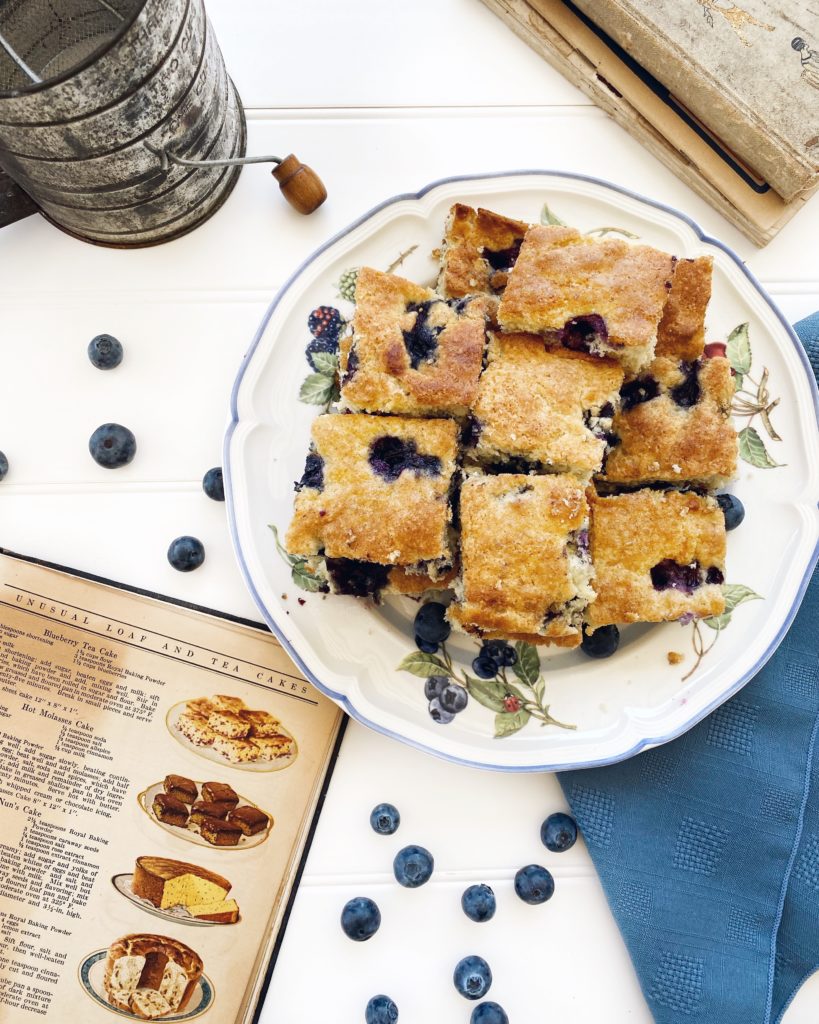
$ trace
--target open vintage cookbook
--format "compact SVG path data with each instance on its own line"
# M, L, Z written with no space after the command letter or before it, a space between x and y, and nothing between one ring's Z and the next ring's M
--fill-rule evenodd
M0 1019L6 1024L29 1024L40 1019L103 1024L115 1014L135 1020L187 1021L201 1016L207 1024L244 1024L257 1012L340 738L342 712L304 679L268 630L0 551Z

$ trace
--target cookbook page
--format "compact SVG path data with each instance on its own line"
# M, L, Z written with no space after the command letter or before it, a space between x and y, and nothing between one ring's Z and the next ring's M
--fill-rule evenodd
M39 1019L109 1022L112 1011L133 1019L188 1020L204 1014L208 1024L231 1024L248 1011L248 993L258 990L259 950L272 948L271 923L277 924L338 731L341 712L308 684L270 633L0 554L0 1018L7 1024L28 1024Z

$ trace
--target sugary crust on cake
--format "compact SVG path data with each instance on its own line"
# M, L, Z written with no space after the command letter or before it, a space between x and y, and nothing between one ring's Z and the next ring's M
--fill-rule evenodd
M497 253L512 249L521 241L530 225L481 208L475 209L457 202L450 210L441 253L441 270L438 283L440 293L449 298L459 298L476 293L500 291L506 285L507 269L494 269L484 255L485 250Z
M457 425L452 421L353 415L322 415L312 423L313 448L323 460L323 490L304 486L296 495L294 517L285 540L289 552L312 557L324 549L325 555L390 565L414 566L421 562L451 557L447 530L450 520L448 497L457 457ZM440 474L405 468L393 481L386 480L374 470L368 458L372 444L385 436L414 443L418 454L440 459Z
M671 289L657 332L656 356L667 356L692 362L703 354L706 310L711 294L713 259L710 255L693 259L682 259L677 262Z
M543 640L578 638L578 628L560 616L567 604L580 596L567 549L574 533L585 525L588 509L582 485L570 476L530 476L519 474L501 474L494 476L469 476L461 491L461 542L462 574L461 595L448 609L449 619L464 630L482 635L537 635Z
M423 415L464 415L473 400L482 365L485 342L485 303L469 301L460 313L434 292L401 278L364 267L358 273L352 339L340 348L341 408L359 411ZM411 304L430 303L425 320L432 333L439 332L430 358L422 358L414 368L403 332L411 332L420 313L406 308Z
M214 731L220 735L236 739L243 739L249 734L250 724L240 715L230 711L214 710L208 717L208 724Z
M609 452L601 479L612 484L635 484L656 482L697 483L711 488L722 486L735 475L737 463L737 436L730 416L734 387L728 360L721 357L704 359L698 363L681 365L678 360L661 357L652 362L644 373L660 383L660 392L657 397L616 413L611 429L621 442ZM701 398L689 407L682 407L671 398L671 391L686 380L686 368L695 367Z
M524 334L493 334L490 341L488 365L482 376L472 414L479 430L477 444L471 453L480 461L504 461L505 455L540 463L548 470L587 476L601 467L606 442L594 434L584 421L584 414L595 415L607 404L615 406L623 379L623 370L615 361L561 349L547 349L539 336Z
M273 715L266 711L262 710L246 710L241 713L241 717L249 724L250 728L250 738L262 737L277 734L281 723Z
M724 574L726 543L724 515L714 498L676 491L641 490L636 492L606 497L590 495L591 513L590 550L596 573L595 580L596 598L586 610L587 620L593 628L614 623L651 622L675 620L688 613L698 616L719 615L724 609L724 599L720 585L703 583L690 594L671 588L657 591L651 581L651 569L667 558L683 566L698 562L704 572L713 566Z
M238 714L247 708L244 702L241 698L228 695L218 694L209 699L213 709Z
M283 735L261 737L253 740L257 747L258 755L259 760L273 761L283 757L289 756L292 752L293 746L293 741L291 737Z
M618 239L594 240L580 234L576 229L560 226L534 226L528 231L500 304L498 320L504 331L542 334L555 343L560 341L553 334L562 330L568 321L581 316L598 315L605 321L609 339L600 351L618 359L628 371L634 372L651 359L656 341L657 327L662 316L674 270L674 257L648 246L630 244Z

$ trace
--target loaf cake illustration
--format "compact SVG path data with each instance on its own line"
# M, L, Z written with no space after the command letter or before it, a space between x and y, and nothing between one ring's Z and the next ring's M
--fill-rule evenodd
M158 909L164 910L175 907L184 907L191 917L222 923L235 923L239 916L239 908L235 900L227 899L232 884L226 878L194 864L159 857L141 856L136 860L132 884L133 894L146 900Z

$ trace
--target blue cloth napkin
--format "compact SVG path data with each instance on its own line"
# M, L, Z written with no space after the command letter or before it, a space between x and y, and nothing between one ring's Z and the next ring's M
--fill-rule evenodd
M742 691L679 739L610 767L563 773L558 777L581 829L633 961L650 1010L658 1024L771 1024L779 1019L803 982L819 965L819 573L815 572L795 622L774 657ZM819 312L795 325L819 378Z

